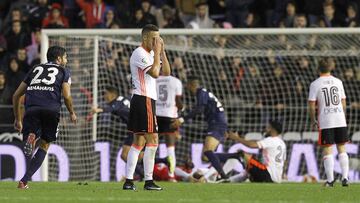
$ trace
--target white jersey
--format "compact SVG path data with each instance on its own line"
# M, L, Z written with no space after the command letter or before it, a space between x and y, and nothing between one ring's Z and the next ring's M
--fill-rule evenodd
M346 98L344 88L341 80L335 77L331 76L322 76L317 79L311 83L309 92L309 96L308 101L317 101L319 129L323 129L345 127L347 126L344 111L341 100Z
M181 81L177 78L172 76L159 76L156 81L158 98L156 102L156 115L158 116L172 118L177 118L178 116L178 109L176 106L176 99L175 101L176 96L181 96L182 94L182 85Z
M281 182L282 178L284 163L286 159L286 146L284 142L281 138L277 136L278 137L268 137L264 139L257 142L258 145L261 150L262 148L262 153L264 161L264 162L271 177L272 181L279 183Z
M133 94L145 96L151 98L155 100L157 99L156 84L156 79L151 76L148 74L146 74L148 70L152 67L154 60L154 51L148 52L142 47L138 47L138 48L134 50L130 58L131 77L132 81Z

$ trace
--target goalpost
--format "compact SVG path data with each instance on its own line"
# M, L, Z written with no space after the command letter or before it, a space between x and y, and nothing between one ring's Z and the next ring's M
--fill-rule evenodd
M322 180L324 174L319 147L316 144L317 136L316 129L311 128L307 113L307 94L310 82L317 77L316 69L318 60L323 57L329 57L329 61L334 67L334 75L343 79L349 104L347 115L350 133L354 135L353 142L358 143L360 139L355 136L360 129L359 123L360 115L360 89L360 28L308 28L308 29L205 29L198 30L186 29L170 29L160 30L174 75L184 82L189 75L196 75L200 77L203 86L215 94L225 107L230 130L239 131L249 139L260 139L268 119L280 119L283 123L283 139L287 142L288 159L285 173L291 181L301 181L304 176L310 176ZM124 164L119 157L123 139L127 136L126 125L110 114L90 115L91 106L104 105L103 93L107 85L118 87L121 96L130 97L131 93L129 59L132 52L141 42L139 29L109 30L100 29L46 30L42 30L41 62L46 62L46 52L49 46L58 45L65 47L68 53L68 66L72 73L72 94L74 98L74 106L79 119L77 127L68 122L68 115L63 105L61 116L59 136L55 146L44 163L41 170L42 180L98 180L105 181L121 179ZM180 164L191 158L196 167L208 166L201 161L201 145L206 128L203 118L200 116L181 127L182 138L176 146L177 159ZM239 149L248 149L227 140L217 151L235 151ZM350 158L359 158L357 144L349 144L348 149ZM189 108L194 102L194 98L185 91L184 104ZM350 173L350 180L359 180L359 171L353 169ZM159 149L160 156L166 156L166 151L162 145ZM61 163L68 163L65 168ZM334 169L340 171L338 166Z

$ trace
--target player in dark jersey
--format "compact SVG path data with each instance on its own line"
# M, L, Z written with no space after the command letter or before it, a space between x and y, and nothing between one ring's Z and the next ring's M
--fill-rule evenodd
M64 68L67 63L67 54L64 48L57 46L53 46L48 49L47 56L48 63L37 65L30 70L24 80L19 86L13 96L14 113L15 117L14 127L19 131L23 133L23 140L26 141L24 147L24 152L27 158L30 159L30 163L23 178L19 181L18 188L23 189L28 189L27 183L35 172L39 169L46 155L51 142L56 141L57 137L61 105L61 95L63 95L65 104L70 114L71 121L76 124L77 117L74 111L70 91L71 78L69 69ZM20 108L20 99L25 93L25 113L23 121ZM31 159L37 140L39 140L39 148L34 156Z
M127 124L128 122L130 107L130 101L126 97L120 96L117 88L108 86L110 87L106 87L105 93L104 96L105 102L107 103L105 107L100 108L96 107L92 109L93 114L94 113L100 113L105 112L113 114L119 117L123 123ZM132 133L129 132L129 133L125 140L123 144L121 158L126 162L128 151L129 151L133 141L133 137Z
M239 158L239 153L214 153L218 145L224 140L227 129L227 120L225 115L223 106L214 94L205 89L200 86L199 79L193 76L188 78L188 80L186 88L190 91L192 95L195 95L197 100L196 105L191 111L178 119L173 123L173 127L178 127L182 123L187 120L194 118L198 114L203 113L205 118L208 125L207 134L205 138L203 152L203 161L210 161L213 167L217 170L220 175L222 179L226 181L228 177L224 172L220 162L224 163L227 159L232 158Z

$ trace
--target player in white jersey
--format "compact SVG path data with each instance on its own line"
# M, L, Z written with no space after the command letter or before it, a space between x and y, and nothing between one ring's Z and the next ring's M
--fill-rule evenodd
M309 93L309 97L308 99L310 116L312 124L319 128L319 138L318 142L323 148L323 158L325 171L327 178L325 185L332 187L335 181L334 178L334 158L332 152L332 145L337 144L338 156L342 172L342 186L348 186L349 159L345 149L345 145L349 140L345 115L346 107L346 98L344 88L341 80L331 75L331 67L328 61L330 59L322 59L319 63L319 67L320 77L311 83ZM316 104L317 106L317 115L316 114Z
M266 138L259 141L247 140L241 137L238 133L230 132L226 135L231 139L251 148L257 148L262 149L262 157L263 161L261 162L252 157L253 156L244 152L244 160L246 165L246 169L248 173L250 181L255 182L274 182L279 183L282 181L282 177L284 165L286 158L286 146L284 142L279 135L282 131L282 124L278 121L274 120L270 121L266 129Z
M133 90L133 94L131 100L128 125L128 130L134 133L133 143L128 153L126 167L126 180L123 186L123 190L136 190L133 180L133 174L134 174L139 155L146 143L146 146L143 159L144 167L144 176L145 182L144 189L149 190L162 190L162 188L156 185L153 181L153 173L155 157L158 144L157 123L155 114L156 110L155 102L157 98L156 85L156 80L159 76L161 67L160 60L162 60L162 75L170 75L170 66L166 55L163 41L159 34L159 30L157 26L150 24L143 26L141 35L142 39L142 43L141 46L134 50L130 59L130 64Z
M181 81L177 78L172 76L159 76L156 81L157 87L158 98L156 102L156 113L158 125L158 132L160 136L165 136L165 139L167 147L167 154L170 165L169 169L169 173L170 181L176 181L174 173L176 165L175 147L176 139L180 136L177 128L173 128L171 124L172 124L175 119L178 118L178 110L182 110L183 106L181 99L182 95L182 85Z

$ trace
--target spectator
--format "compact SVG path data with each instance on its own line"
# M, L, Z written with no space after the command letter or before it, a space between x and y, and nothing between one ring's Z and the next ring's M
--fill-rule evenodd
M131 27L130 23L131 23L133 15L135 12L135 4L133 0L123 0L119 1L114 1L114 10L116 13L116 18L120 20L121 21L120 23L125 27Z
M226 8L227 14L226 12L227 21L231 23L233 27L244 27L244 23L249 11L249 6L255 1L253 0L240 0L242 1L236 0L228 0L224 3L226 4Z
M37 28L41 28L42 26L43 19L44 19L49 11L48 0L37 0L35 5L29 11L29 17L30 27L34 29Z
M350 3L347 8L347 16L345 20L345 26L348 27L358 27L359 25L358 7L356 3Z
M142 10L143 9L137 9L135 12L135 14L132 21L130 25L130 27L135 28L141 28L145 26L147 24L145 19L144 18L144 14Z
M322 20L324 21L325 25L325 27L338 27L342 24L341 23L338 19L335 18L335 8L333 4L331 3L324 3L323 8L323 15Z
M344 86L345 92L346 90L347 102L351 103L350 104L350 107L358 109L360 109L360 95L358 91L360 84L358 80L356 80L355 76L355 72L353 68L346 68L343 73L343 75L344 81L343 79Z
M157 21L154 15L152 14L151 13L151 8L152 6L150 0L142 0L141 4L141 8L143 12L144 19L146 23L147 24L151 24L158 25Z
M69 23L67 18L66 17L62 15L62 7L60 4L56 3L53 3L49 14L42 22L42 27L45 28L67 28L69 27Z
M6 34L6 38L8 49L10 52L15 53L16 50L22 47L24 47L28 46L31 42L30 35L23 31L22 27L21 22L17 20L12 22L12 29Z
M162 27L165 28L183 28L185 27L183 22L181 20L179 16L178 10L175 11L175 12L168 6L163 6L162 9L163 20L163 24Z
M209 10L209 14L210 18L218 23L221 23L225 21L226 19L226 5L225 0L208 0Z
M195 29L198 28L202 29L203 28L213 28L214 24L214 22L213 20L209 18L208 7L207 3L198 3L196 6L196 15L194 20L190 22L188 26L189 26Z
M120 27L122 26L120 24L115 17L115 14L113 9L109 9L106 13L105 18L105 22L99 27L104 28L110 28L116 24L117 25Z
M285 27L294 27L294 21L296 14L296 5L294 1L291 1L287 3L286 9L286 13L283 20Z
M16 57L11 57L8 64L8 71L6 72L7 84L8 84L10 89L11 89L11 94L13 94L14 93L16 89L24 78L25 77L25 73L22 71L19 63Z
M27 61L28 61L27 56L27 52L25 48L21 48L17 50L17 59L19 66L20 68L21 66L21 71L24 71L22 72L27 73L31 68Z
M7 48L7 43L5 38L0 32L0 70L1 68L1 63L6 54Z
M31 65L36 61L34 60L39 60L40 58L40 53L41 35L41 31L40 29L36 29L36 30L32 32L32 43L27 48L26 46L27 54L27 63Z
M253 12L249 12L247 16L246 17L244 24L244 27L247 28L254 28L258 26L257 22L258 20Z
M0 71L0 104L5 105L11 104L12 102L12 93L7 84L6 77L5 73L2 71Z
M84 16L86 21L86 27L89 28L94 28L98 26L99 26L105 22L105 15L106 11L110 8L101 0L93 0L93 2L91 3L87 2L84 0L76 0L76 1L80 7L84 12Z
M10 17L8 17L5 21L2 29L3 33L7 33L11 31L11 27L13 22L16 21L20 21L21 23L23 19L23 15L21 9L18 8L14 8L10 13Z
M293 25L295 29L296 28L306 28L307 26L307 19L305 15L303 14L299 14L295 16Z

